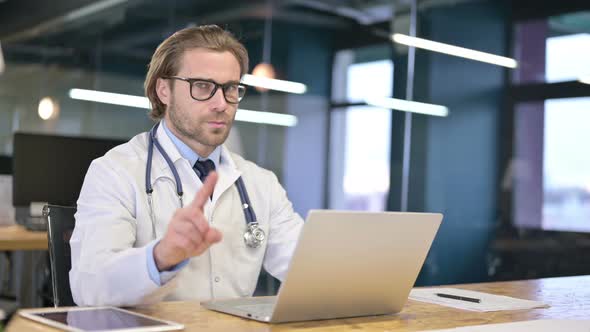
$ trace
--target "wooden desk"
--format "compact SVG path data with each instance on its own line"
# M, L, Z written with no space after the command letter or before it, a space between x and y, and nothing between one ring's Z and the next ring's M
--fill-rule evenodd
M0 251L32 250L48 250L48 245L47 232L43 231L42 232L30 231L19 225L13 225L9 226L4 226L0 227Z
M409 301L399 315L378 316L272 325L248 320L203 309L195 302L166 302L136 310L149 315L179 322L186 326L185 331L302 331L310 332L317 331L415 331L473 325L542 319L587 319L590 312L590 276L566 277L521 281L459 285L458 287L533 300L544 301L552 306L548 308L514 311L480 313L467 311L419 302ZM58 331L15 315L7 327L7 332L26 331Z
M48 246L47 231L30 231L20 225L0 226L0 252L7 251L11 251L10 264L10 268L7 272L4 268L0 269L3 278L4 274L9 275L14 289L9 293L14 293L22 306L29 307L43 305L37 290L44 276L45 262L46 253ZM7 290L2 289L3 292Z

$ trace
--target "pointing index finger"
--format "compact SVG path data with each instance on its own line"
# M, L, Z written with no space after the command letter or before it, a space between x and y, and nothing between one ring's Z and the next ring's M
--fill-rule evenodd
M208 199L213 193L215 185L218 179L218 175L216 171L212 171L207 176L203 185L196 195L191 205L191 206L202 210L204 207Z

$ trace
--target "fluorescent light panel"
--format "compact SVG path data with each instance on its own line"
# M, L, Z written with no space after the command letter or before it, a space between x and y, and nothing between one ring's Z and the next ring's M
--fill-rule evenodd
M241 83L248 85L267 89L280 91L298 94L302 94L307 91L307 87L305 84L289 81L274 79L246 74L242 78Z
M147 109L151 109L149 99L145 97L123 94L105 92L93 90L79 89L71 89L68 94L72 99L88 101ZM237 121L275 125L282 126L295 126L297 123L297 117L287 114L285 114L238 109L235 120Z
M365 99L365 102L369 105L377 107L422 114L445 117L448 116L449 111L447 107L440 105L424 103L399 99L383 97L370 97Z
M292 127L296 125L298 121L296 117L292 115L286 114L267 112L247 110L245 109L238 109L235 119L237 121L258 123L282 126Z
M5 63L1 46L1 43L0 45L0 74L2 74L4 72L5 68Z
M132 107L151 109L149 101L146 97L123 94L98 91L94 90L78 89L71 89L69 92L69 97L73 99L97 102Z
M510 58L474 50L433 41L429 40L395 33L390 37L394 42L405 45L428 50L465 58L511 68L516 68L518 64L516 60Z

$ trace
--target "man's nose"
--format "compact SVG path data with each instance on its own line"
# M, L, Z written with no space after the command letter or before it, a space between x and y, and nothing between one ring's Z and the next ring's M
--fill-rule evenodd
M219 111L223 111L228 107L227 102L225 99L224 93L222 88L218 88L217 90L211 99L211 102L214 110Z

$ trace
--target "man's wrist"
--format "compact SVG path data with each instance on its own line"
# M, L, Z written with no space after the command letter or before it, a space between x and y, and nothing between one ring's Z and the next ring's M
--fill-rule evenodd
M178 263L167 268L163 267L161 272L156 264L156 257L154 249L159 244L160 240L153 240L147 247L147 251L146 255L147 261L147 267L150 278L157 286L161 286L165 284L175 276L182 269L189 263L189 260L187 259ZM157 255L161 258L161 252ZM163 249L160 247L160 251Z
M171 264L164 262L166 261L162 258L162 254L161 252L163 249L159 246L163 243L160 240L155 246L153 250L154 261L159 272L165 271L170 269L175 264Z

